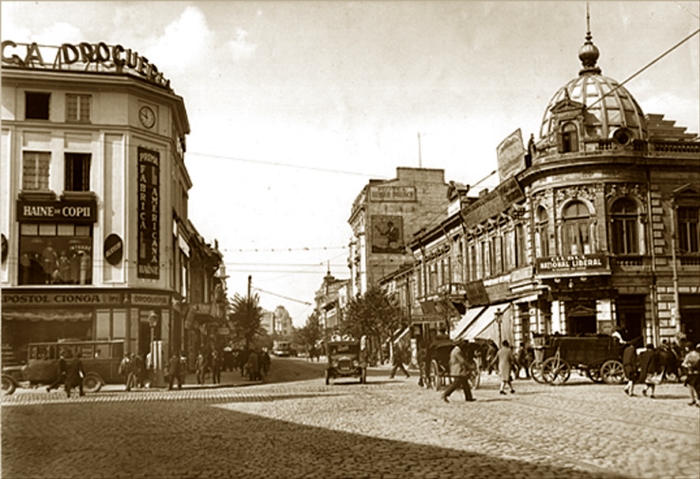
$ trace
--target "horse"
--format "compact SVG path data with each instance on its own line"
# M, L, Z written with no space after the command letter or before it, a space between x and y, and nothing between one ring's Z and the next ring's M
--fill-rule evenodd
M681 362L676 352L670 347L666 345L663 345L657 349L657 357L662 375L662 380L666 379L667 376L675 376L676 381L680 382L682 375L680 366Z

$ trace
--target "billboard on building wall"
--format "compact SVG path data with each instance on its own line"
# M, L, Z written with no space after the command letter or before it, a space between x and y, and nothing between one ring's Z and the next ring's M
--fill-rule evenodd
M497 158L499 178L501 182L509 178L514 176L521 171L525 169L525 150L522 138L521 130L518 129L510 135L499 144L497 148Z
M137 274L138 278L159 279L160 262L159 258L160 244L160 223L159 152L138 147L138 198L137 202L138 220L138 245Z
M403 236L403 219L401 216L383 215L373 215L371 218L371 252L381 254L403 254L405 251Z

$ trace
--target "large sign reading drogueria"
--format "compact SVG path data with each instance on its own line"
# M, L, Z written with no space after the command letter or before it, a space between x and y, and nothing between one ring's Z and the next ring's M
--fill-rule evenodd
M65 43L60 46L48 46L35 44L16 43L10 40L2 41L2 66L13 66L27 68L62 70L86 71L92 68L96 71L101 72L127 73L141 77L152 83L170 90L170 82L148 59L137 52L119 45L108 45L102 42L96 43L83 42L78 44ZM53 60L47 63L44 58Z

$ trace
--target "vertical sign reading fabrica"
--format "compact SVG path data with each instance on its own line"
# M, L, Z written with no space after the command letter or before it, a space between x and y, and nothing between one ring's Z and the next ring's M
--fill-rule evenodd
M138 259L137 263L138 269L137 276L140 278L159 279L159 245L160 219L159 208L160 202L159 179L159 153L139 147L138 152Z

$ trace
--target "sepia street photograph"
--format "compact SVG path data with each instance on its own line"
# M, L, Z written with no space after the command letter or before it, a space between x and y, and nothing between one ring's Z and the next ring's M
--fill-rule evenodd
M265 0L165 1L1 1L0 6L2 112L0 119L0 312L1 318L0 479L700 479L700 1Z

